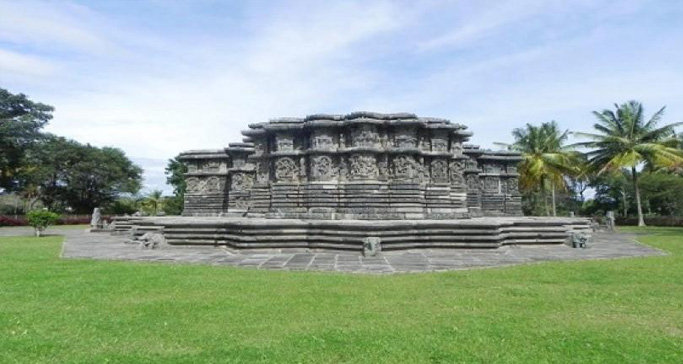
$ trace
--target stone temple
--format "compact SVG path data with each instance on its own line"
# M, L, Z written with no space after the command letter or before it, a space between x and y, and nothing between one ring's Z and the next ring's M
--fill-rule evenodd
M370 237L381 243L382 249L481 247L495 248L507 244L548 244L565 242L573 230L585 230L588 220L563 218L531 218L522 216L517 167L522 158L518 153L506 151L488 151L467 143L472 135L465 126L444 119L421 117L408 113L386 114L367 112L355 112L347 115L311 115L304 118L282 118L250 125L241 143L231 143L227 148L215 150L195 150L182 153L179 159L187 165L184 217L141 218L133 223L140 228L161 230L170 244L200 244L225 245L234 248L293 248L362 250Z

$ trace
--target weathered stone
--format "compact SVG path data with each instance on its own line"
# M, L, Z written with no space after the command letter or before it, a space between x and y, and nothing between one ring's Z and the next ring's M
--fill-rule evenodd
M370 257L376 256L380 254L381 250L381 239L377 237L367 237L363 239L363 256Z
M188 165L184 215L214 215L235 212L268 214L272 219L294 213L311 220L316 214L308 214L312 209L325 208L330 210L323 218L343 219L357 217L348 215L349 210L368 219L387 219L395 217L394 208L411 207L412 218L451 218L456 214L463 218L462 208L470 208L474 217L482 213L496 216L521 214L521 199L517 185L515 164L521 159L517 153L487 151L465 144L471 135L463 126L443 119L418 117L413 114L385 114L366 112L357 112L346 115L314 115L303 118L280 118L268 122L249 125L250 129L243 132L246 143L232 143L223 150L190 151L181 154L180 159ZM441 209L438 214L430 214L429 210L436 207Z

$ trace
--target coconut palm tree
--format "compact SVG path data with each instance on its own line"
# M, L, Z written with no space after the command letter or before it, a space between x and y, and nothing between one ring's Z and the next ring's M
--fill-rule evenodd
M557 188L566 190L566 183L565 176L574 175L579 172L580 154L570 149L564 145L568 137L569 131L561 132L556 122L552 121L536 126L528 124L523 128L516 128L512 133L515 140L510 149L521 152L523 159L519 166L520 182L522 189L529 191L540 189L546 212L546 215L550 215L550 209L547 202L547 189L551 190L552 210L552 215L557 216L555 192Z
M156 216L163 207L165 200L163 196L163 191L159 190L154 190L142 199L142 207L149 211L150 214Z
M578 136L592 140L574 145L592 149L588 153L590 168L598 174L625 168L630 168L635 193L639 226L645 226L638 183L639 174L637 169L638 165L646 165L650 168L663 167L668 167L672 168L683 163L683 151L679 147L680 143L675 136L674 127L683 125L682 121L658 127L664 113L665 107L656 112L649 120L645 121L644 111L641 103L636 101L630 101L619 105L615 103L615 111L606 109L601 112L593 111L597 121L594 125L595 133L574 133Z

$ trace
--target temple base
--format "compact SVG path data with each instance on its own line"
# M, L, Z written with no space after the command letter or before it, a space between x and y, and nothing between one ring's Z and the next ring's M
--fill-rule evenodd
M213 245L239 249L325 249L362 251L365 238L376 237L381 240L381 250L427 248L498 248L504 245L527 244L566 244L573 232L590 233L590 219L580 218L518 217L491 217L451 220L310 220L221 217L144 217L125 220L117 219L117 230L133 230L135 235L149 231L162 232L169 245Z

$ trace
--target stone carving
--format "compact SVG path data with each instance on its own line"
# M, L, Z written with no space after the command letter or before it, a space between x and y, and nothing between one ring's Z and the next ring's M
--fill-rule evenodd
M317 134L313 137L312 144L312 145L314 149L323 150L329 150L334 148L334 141L333 137L327 134L324 134L320 133L322 134Z
M413 178L419 173L416 167L416 163L413 157L405 155L397 156L393 161L393 169L394 177L399 178L406 179Z
M285 157L286 158L281 158L276 161L275 166L275 177L279 180L291 180L295 179L299 172L299 168L295 162L291 158Z
M437 159L432 161L431 166L431 176L433 181L438 182L448 182L448 165L446 161L441 159Z
M186 179L186 191L192 193L196 193L201 192L204 190L206 182L196 177L190 177Z
M477 170L479 169L477 161L471 158L469 158L466 163L466 169L471 170Z
M488 164L484 164L483 169L484 173L491 174L499 174L501 171L501 166L496 164L486 163Z
M94 229L101 229L103 226L100 208L94 208L91 218L90 227Z
M519 192L519 188L518 184L519 184L518 178L509 178L507 182L507 193L512 194L518 194Z
M253 184L253 177L249 174L243 173L239 172L241 173L236 173L232 174L231 179L231 191L241 191L246 190L251 188Z
M483 189L488 192L499 192L499 178L495 177L484 177L483 182Z
M209 177L206 181L205 188L205 192L209 193L213 193L220 192L222 189L223 185L218 177Z
M277 151L293 151L294 149L294 145L293 141L290 137L286 136L278 135L276 141Z
M352 133L352 142L354 147L376 147L378 143L379 139L377 132L375 130L374 126L370 125L359 125Z
M312 158L312 174L315 179L320 180L330 180L333 176L333 163L332 159L328 156L318 156Z
M238 209L248 209L249 205L249 201L246 197L242 196L238 196L236 197L235 198L235 207Z
M380 176L387 176L389 173L388 168L388 164L386 156L381 156L377 163L378 168L378 172Z
M448 149L448 142L446 139L438 138L434 138L431 140L432 150L432 151L443 152L447 151Z
M209 161L205 161L199 165L199 171L203 172L207 172L214 173L219 171L220 166L219 162L218 162L214 160L207 160Z
M453 184L457 186L462 186L464 183L464 174L465 166L464 161L460 160L455 160L450 163L449 168L450 179Z
M351 178L373 178L377 177L378 173L378 169L375 157L370 155L365 155L357 154L352 156L349 160L349 170Z
M508 165L507 166L507 173L512 174L516 174L517 172L517 165L510 164Z
M407 148L412 149L417 147L418 141L416 136L416 132L414 128L399 128L396 133L395 140L395 146L399 148Z
M454 156L458 157L462 156L463 150L462 144L458 142L452 142L451 145L451 151L454 155Z
M467 186L468 190L473 191L478 191L479 189L479 178L477 175L473 174L468 174L466 178Z
M381 248L381 239L378 237L367 237L363 239L363 256L376 256L380 254L382 249Z
M260 161L255 163L256 175L256 182L259 183L265 183L267 182L269 178L268 169L266 163Z

